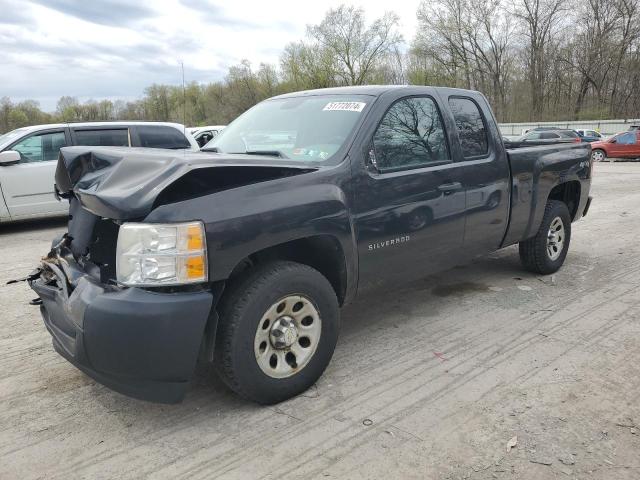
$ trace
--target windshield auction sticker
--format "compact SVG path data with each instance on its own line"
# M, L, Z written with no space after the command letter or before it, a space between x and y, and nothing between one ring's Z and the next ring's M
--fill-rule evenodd
M363 102L329 102L323 109L323 111L342 111L361 112L367 104Z

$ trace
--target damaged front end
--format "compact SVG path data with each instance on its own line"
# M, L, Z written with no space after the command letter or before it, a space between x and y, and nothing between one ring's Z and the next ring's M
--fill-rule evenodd
M173 225L145 223L145 218L159 205L166 205L241 186L313 171L281 160L247 158L231 159L212 154L180 154L160 150L71 147L62 149L56 172L56 194L70 203L68 233L53 242L52 249L41 261L40 267L27 278L30 286L39 295L43 320L53 339L53 345L60 354L91 377L117 391L138 398L162 402L177 402L183 397L202 349L206 358L211 358L217 318L214 306L222 287L207 283L207 275L197 276L206 266L207 256L204 225L198 218L180 218L201 233L202 238L185 241L186 251L175 242L175 256L196 258L190 246L197 251L200 261L189 264L194 267L191 284L168 283L168 286L142 281L134 285L118 277L118 238L126 229L171 230ZM140 262L148 259L148 244L141 249L137 245Z
M194 369L203 334L211 309L213 295L205 289L189 292L164 293L146 289L121 287L113 282L101 282L101 268L83 256L79 262L72 252L73 239L67 233L42 260L40 268L29 277L28 282L41 300L40 310L45 324L51 335L55 350L81 370L101 383L124 394L146 400L170 403L180 401L183 397Z

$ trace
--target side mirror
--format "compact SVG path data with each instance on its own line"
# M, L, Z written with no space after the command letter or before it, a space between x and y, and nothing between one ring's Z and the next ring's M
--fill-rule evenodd
M0 152L0 166L7 166L15 164L20 162L21 156L19 152L11 150Z

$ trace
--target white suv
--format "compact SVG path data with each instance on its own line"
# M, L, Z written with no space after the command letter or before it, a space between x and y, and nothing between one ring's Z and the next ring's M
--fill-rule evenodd
M53 190L55 170L60 149L65 146L114 146L198 150L198 145L190 135L186 135L183 125L171 123L143 122L96 122L90 123L55 124L26 127L15 130L0 136L0 222L31 218L67 214L68 205L55 199Z

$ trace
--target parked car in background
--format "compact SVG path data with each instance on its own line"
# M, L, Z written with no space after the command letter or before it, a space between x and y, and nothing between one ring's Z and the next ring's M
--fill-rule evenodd
M533 130L526 134L518 138L510 140L505 139L505 145L509 148L516 148L529 146L546 145L568 143L578 143L582 142L581 138L575 130L565 129L558 129L556 130Z
M562 128L561 127L553 126L544 126L540 127L536 127L531 129L526 129L522 131L522 135L525 135L530 132L543 131L557 130L561 130Z
M640 158L640 130L631 130L626 132L620 133L606 140L591 143L592 149L591 157L593 161L604 161L607 157L618 158Z
M66 146L109 146L196 150L200 149L194 139L184 133L184 127L180 124L148 122L95 122L91 123L53 124L26 127L15 130L0 136L0 222L36 217L67 214L68 206L54 198L54 175L60 148Z
M581 129L576 130L576 131L583 141L588 142L603 141L603 136L598 132L594 130L582 129Z
M215 137L221 131L226 127L218 124L218 126L209 126L193 128L189 129L192 135L199 146L202 147Z

